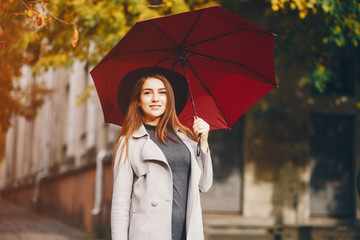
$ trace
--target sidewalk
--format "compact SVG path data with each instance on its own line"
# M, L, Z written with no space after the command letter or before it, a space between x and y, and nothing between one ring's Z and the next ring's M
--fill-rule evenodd
M95 238L84 232L66 225L60 222L44 216L42 216L30 210L23 209L11 203L0 200L0 240L95 240Z

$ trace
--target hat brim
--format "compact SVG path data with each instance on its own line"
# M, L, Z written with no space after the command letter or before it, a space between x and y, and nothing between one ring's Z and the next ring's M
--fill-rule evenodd
M179 115L185 106L188 98L188 85L185 77L181 74L175 71L166 68L158 67L142 67L134 70L126 74L121 81L118 88L118 95L117 93L118 101L118 105L123 114L126 115L130 100L131 94L136 84L141 77L151 74L160 74L164 76L168 80L172 87L174 93L175 99L175 106L177 115Z

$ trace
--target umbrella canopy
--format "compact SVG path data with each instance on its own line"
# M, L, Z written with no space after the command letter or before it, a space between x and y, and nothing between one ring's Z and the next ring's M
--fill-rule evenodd
M203 9L146 20L138 21L133 27L91 72L103 110L105 122L121 125L124 119L124 115L117 104L117 91L120 83L126 74L139 68L153 66L167 68L182 74L186 77L189 87L189 98L178 118L185 125L191 128L195 114L210 124L211 129L231 128L238 118L263 96L272 89L277 86L274 74L273 50L275 35L265 31L218 6L214 6Z

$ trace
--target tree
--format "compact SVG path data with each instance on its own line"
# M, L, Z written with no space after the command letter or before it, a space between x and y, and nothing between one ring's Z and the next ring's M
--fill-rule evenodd
M291 16L291 21L281 24L287 28L284 38L284 49L289 50L289 43L298 43L303 40L308 45L300 48L303 52L297 52L297 55L301 61L305 60L308 73L307 79L321 92L324 92L329 85L337 85L340 92L346 77L350 76L344 76L344 67L346 72L357 71L347 67L350 65L355 66L356 64L351 64L351 61L356 61L359 66L360 21L360 5L357 0L348 0L344 1L334 0L271 0L271 9L276 12L275 16L279 17L282 15ZM352 73L353 77L357 79L356 73Z
M31 64L34 60L34 56L29 53L24 54L24 45L19 44L18 40L21 39L26 42L26 31L23 30L24 21L14 16L14 12L18 11L20 4L10 1L1 1L0 26L0 83L0 160L3 157L5 145L5 136L11 124L11 116L14 114L19 114L29 119L35 118L37 111L42 104L45 96L50 92L40 84L35 82L27 88L23 88L15 79L20 76L22 64ZM32 52L36 52L38 48L30 43L26 46L32 48Z
M232 0L219 0L222 6L240 16L246 16L247 12L258 12L259 15L263 15L262 27L277 34L276 46L276 51L278 68L283 67L287 68L295 64L306 69L306 73L303 78L311 83L318 92L322 93L334 86L342 93L347 77L357 78L356 73L356 65L359 65L360 20L360 4L355 0L348 0L344 1L334 0L245 0L240 2Z
M262 11L265 23L274 23L261 26L280 35L276 43L276 52L282 55L279 65L284 66L301 63L307 70L305 78L309 81L321 92L325 91L326 87L332 84L343 86L344 74L342 70L354 59L359 59L360 24L359 20L360 6L355 0L340 1L334 0L248 0L241 1L233 0L159 0L97 0L79 0L67 1L55 0L48 2L41 0L7 0L0 3L0 69L1 73L0 98L0 160L3 154L4 138L11 123L10 119L13 114L19 114L29 119L34 118L45 97L50 91L44 88L40 83L35 83L24 89L19 86L16 79L20 76L22 65L29 65L33 67L34 74L52 67L65 66L70 67L75 59L88 62L88 66L94 66L121 38L135 23L139 19L150 18L168 14L181 12L219 3L227 9L240 16L251 7L251 11ZM351 72L357 69L346 69Z
M45 88L39 83L34 83L24 89L20 87L17 79L21 74L22 65L32 66L34 75L52 67L70 67L75 60L86 61L89 66L93 66L101 60L106 54L127 32L139 19L151 18L163 15L182 12L210 4L210 1L193 1L188 3L182 0L78 0L69 1L55 0L50 1L40 0L6 0L0 2L0 71L4 74L0 74L0 133L0 160L4 153L5 136L11 124L11 116L15 114L31 119L35 117L37 111L46 97L51 91Z

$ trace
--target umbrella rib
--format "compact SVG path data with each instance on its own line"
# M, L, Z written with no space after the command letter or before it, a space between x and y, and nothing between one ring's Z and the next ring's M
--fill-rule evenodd
M277 86L277 83L275 83L264 76L258 72L252 69L246 65L245 64L233 61L219 58L211 56L210 56L203 54L191 51L188 51L188 52L193 54L194 55L200 56L206 58L217 61L222 62L228 63L244 67L260 76L261 77L272 84L272 85Z
M176 54L173 52L171 53L167 56L154 65L154 66L158 66L165 61L168 61L166 60L170 59L171 56ZM176 56L175 58L177 59Z
M174 65L173 63L172 69L173 71L178 63L179 59L177 58L175 58Z
M188 64L195 76L204 88L209 95L213 100L215 104L219 110L223 117L229 129L231 129L231 127L227 120L227 117L226 119L225 115L222 110L217 103L215 99L215 98L212 93L207 87L203 81L202 81L200 77L197 73L195 69L190 62L191 61L187 61Z
M149 22L154 25L156 29L157 28L172 44L173 44L174 48L178 48L177 47L175 43L162 29L152 21Z
M111 56L112 57L119 55L133 54L144 53L159 52L166 52L173 51L173 49L151 49L153 50L148 50L134 51L124 52L120 52Z
M191 44L185 47L187 48L191 48L191 49L200 44L201 44L212 41L237 33L244 31L251 32L267 34L273 36L274 36L274 34L260 31L253 30L239 29L234 31L222 34L223 35L215 36L213 37L202 41Z
M184 44L187 40L190 35L193 31L201 16L204 11L205 10L201 10L197 16L197 17L191 27L187 34L180 45L181 46L185 45Z

